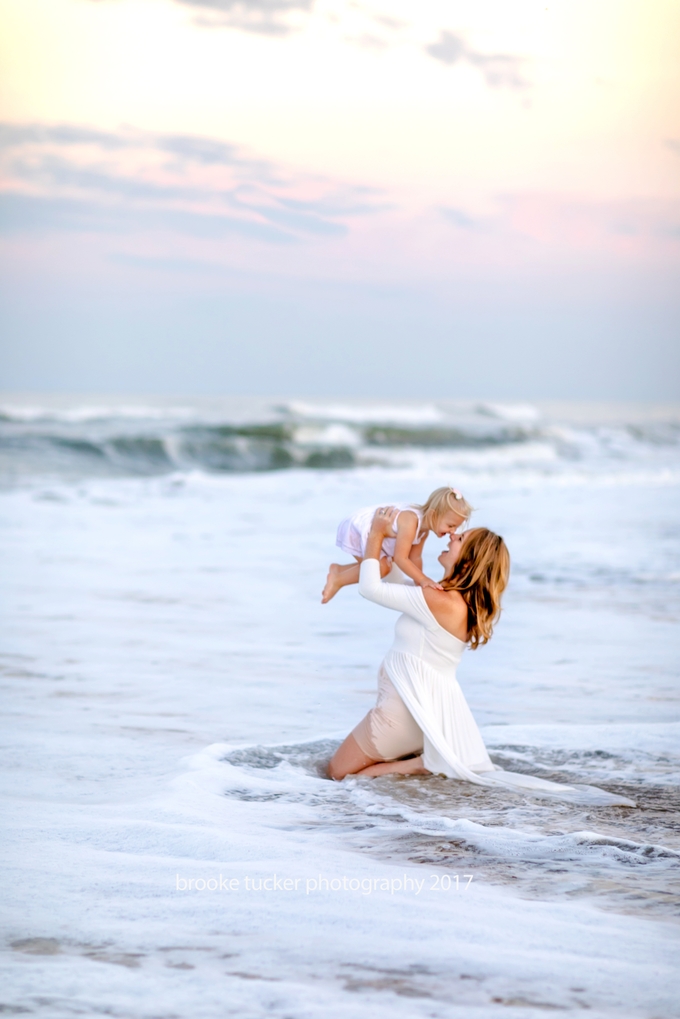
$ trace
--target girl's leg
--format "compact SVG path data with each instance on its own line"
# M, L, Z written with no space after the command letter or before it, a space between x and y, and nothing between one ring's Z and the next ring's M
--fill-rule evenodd
M359 563L341 565L334 563L330 565L325 585L322 594L322 604L325 604L332 599L341 588L350 584L354 584L358 583L359 577Z
M365 754L352 734L350 734L336 751L329 764L328 772L331 779L339 781L348 775L361 772L369 766L375 763L373 759Z
M346 564L342 565L333 563L329 568L325 586L322 593L322 604L328 603L342 587L358 583L359 579L361 560L357 558L357 562L353 564ZM385 576L391 571L392 560L385 557L380 558L381 577Z

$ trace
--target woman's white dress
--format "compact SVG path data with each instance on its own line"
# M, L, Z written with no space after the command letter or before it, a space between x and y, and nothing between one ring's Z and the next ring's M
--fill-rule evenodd
M591 803L635 806L632 801L590 786L574 786L551 782L532 776L500 770L491 762L480 733L456 678L456 671L466 644L440 626L430 611L421 588L407 584L396 585L381 580L378 559L366 559L361 563L359 593L367 599L402 613L395 626L395 640L381 665L423 733L423 765L431 772L488 786L502 786Z

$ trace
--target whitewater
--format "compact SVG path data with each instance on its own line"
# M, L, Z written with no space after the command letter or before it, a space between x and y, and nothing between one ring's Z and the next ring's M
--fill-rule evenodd
M0 397L0 510L2 553L3 816L2 1011L40 1016L203 1017L526 1017L544 1013L665 1018L679 1015L680 818L680 514L680 408L640 406L235 399L52 398ZM464 654L458 678L496 766L559 782L594 785L635 801L637 808L593 806L480 787L439 777L327 780L324 766L337 744L374 703L378 665L391 643L395 616L347 589L322 607L320 593L340 520L363 504L422 500L439 484L459 486L476 509L473 520L504 535L514 562L502 618L490 646ZM442 542L428 540L425 568L432 576Z

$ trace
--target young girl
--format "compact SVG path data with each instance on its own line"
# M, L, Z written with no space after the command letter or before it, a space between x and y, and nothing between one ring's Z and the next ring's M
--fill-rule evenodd
M425 540L431 530L439 537L453 533L470 518L472 508L458 490L448 487L443 487L434 491L423 505L401 505L393 526L395 537L385 539L382 546L383 556L380 561L382 577L391 572L394 563L398 569L394 578L396 582L403 581L398 571L412 579L416 585L441 589L440 585L422 573L422 553ZM359 581L359 566L365 555L366 543L377 506L362 508L352 516L342 521L338 529L336 543L344 551L354 556L357 562L353 564L331 564L322 596L323 605L332 599L340 588Z

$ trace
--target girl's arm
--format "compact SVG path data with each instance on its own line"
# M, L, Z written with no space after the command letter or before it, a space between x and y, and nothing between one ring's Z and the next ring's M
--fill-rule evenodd
M410 511L402 511L399 515L397 522L396 542L393 560L399 568L419 586L426 588L430 587L442 590L441 585L427 577L422 570L422 542L417 546L412 545L417 534L418 518L416 514ZM420 562L414 560L411 556L412 551L414 547L420 549L419 558Z
M399 511L382 509L376 513L367 541L364 559L360 569L359 593L366 598L384 606L410 615L422 621L431 622L430 615L424 600L423 592L409 585L393 584L381 580L379 568L383 539L395 535L391 525Z
M410 560L422 571L422 558L423 548L429 532L423 536L423 537L419 543L413 545L409 553Z
M360 567L359 593L366 598L384 606L409 615L430 627L432 616L441 627L463 642L467 641L467 605L458 591L442 593L436 590L420 590L409 585L391 584L380 579L380 556L384 537L393 537L394 531L392 526L398 510L382 508L376 512L367 541L365 557Z

